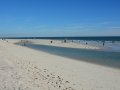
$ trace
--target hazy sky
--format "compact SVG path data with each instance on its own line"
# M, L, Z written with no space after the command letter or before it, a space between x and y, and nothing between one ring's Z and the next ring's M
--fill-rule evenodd
M103 36L112 36L120 36L120 0L0 0L0 36Z

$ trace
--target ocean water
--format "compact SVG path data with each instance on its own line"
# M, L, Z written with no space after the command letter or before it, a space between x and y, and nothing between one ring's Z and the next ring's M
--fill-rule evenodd
M26 47L28 47L36 50L45 52L56 55L64 57L71 58L75 60L86 62L93 63L93 64L97 64L105 66L115 68L119 68L120 70L120 52L116 52L106 51L96 50L82 49L68 48L62 47L52 46L44 45L30 44L26 44Z
M87 40L100 41L120 41L120 36L88 36L84 37L0 37L0 38L7 39L51 39L64 40L64 39L69 40Z

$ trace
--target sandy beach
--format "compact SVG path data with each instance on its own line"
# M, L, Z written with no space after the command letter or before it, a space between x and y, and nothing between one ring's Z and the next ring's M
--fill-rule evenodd
M84 44L87 42L85 40L83 45L83 43L79 43L77 40L77 43L72 42L71 40L67 40L65 44L64 41L65 40L58 40L44 39L29 39L23 40L25 39L17 40L9 39L9 42L13 43L20 42L21 43L22 42L29 43L29 42L34 44L43 45L56 46L60 47L73 48L87 49L96 49L96 50L101 48L98 46L94 46L87 44L88 45ZM52 40L52 44L51 42Z
M104 66L103 66L82 61L78 61L73 59L63 57L54 55L40 51L38 51L22 46L15 45L14 43L21 41L19 40L8 40L8 42L1 40L0 41L0 90L120 90L120 69ZM79 45L80 46L73 44L59 44L62 42L57 42L53 44L55 45L53 46L60 46L76 48L81 48L98 49L98 47ZM45 40L38 42L37 40L33 43L39 43L39 44L44 42L44 45L51 45L50 41L48 44Z

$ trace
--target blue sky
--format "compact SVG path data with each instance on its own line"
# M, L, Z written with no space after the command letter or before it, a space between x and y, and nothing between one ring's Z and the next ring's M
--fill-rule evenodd
M0 0L0 36L21 36L19 37L26 36L75 36L120 36L120 0Z

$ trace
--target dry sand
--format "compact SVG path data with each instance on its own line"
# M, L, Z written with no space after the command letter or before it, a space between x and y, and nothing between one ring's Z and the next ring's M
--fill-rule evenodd
M120 90L120 69L112 68L98 65L81 61L79 61L58 56L52 55L44 52L38 51L21 46L14 45L15 41L14 40L12 41L8 40L8 42L0 40L0 90Z

